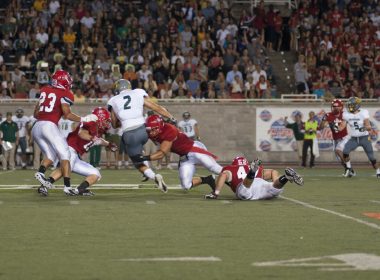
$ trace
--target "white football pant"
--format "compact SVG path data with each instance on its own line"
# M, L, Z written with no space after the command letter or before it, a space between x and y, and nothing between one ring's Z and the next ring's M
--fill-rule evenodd
M237 188L236 191L236 195L238 199L245 200L258 200L271 199L276 197L282 193L284 189L278 189L273 187L273 182L268 182L261 178L255 178L253 182L249 188L247 188L243 185L243 181Z

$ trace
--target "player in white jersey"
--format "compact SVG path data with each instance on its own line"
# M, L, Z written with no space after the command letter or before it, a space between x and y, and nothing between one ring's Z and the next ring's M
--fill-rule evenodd
M71 133L75 128L75 123L72 121L68 119L61 118L58 123L58 127L65 139L66 139L70 132Z
M17 123L19 130L19 143L18 141L21 151L21 161L22 169L26 169L27 162L26 157L26 150L28 145L27 142L27 136L29 129L30 118L26 116L24 116L24 112L22 108L18 108L16 111L16 115L12 116L12 120ZM19 147L16 147L16 152L18 148Z
M190 138L194 140L200 140L198 124L196 120L191 118L191 116L189 112L184 112L182 116L183 116L183 120L178 123L178 126L180 129L182 131Z
M164 117L176 122L173 116L163 107L150 101L148 95L144 89L134 89L133 91L129 80L121 79L116 81L113 87L115 96L110 99L107 104L111 115L112 125L114 128L121 127L123 132L121 140L122 145L125 145L127 153L136 168L145 176L155 181L160 189L166 192L167 188L160 174L155 174L148 164L144 164L140 160L143 154L143 145L147 142L148 138L145 126L145 121L143 111L145 107L156 112Z
M377 178L380 178L380 169L374 156L373 148L371 143L369 139L370 135L377 133L372 129L369 119L369 114L368 110L360 109L361 100L356 97L350 97L347 103L348 112L343 112L343 122L341 128L347 124L350 126L350 138L344 147L343 154L347 169L344 175L346 177L351 177L355 175L355 174L352 170L349 153L354 150L359 146L363 148L374 169L376 169L376 174Z

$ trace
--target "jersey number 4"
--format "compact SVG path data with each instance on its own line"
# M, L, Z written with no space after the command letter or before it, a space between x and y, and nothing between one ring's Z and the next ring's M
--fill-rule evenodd
M242 166L241 165L237 171L237 178L240 179L246 179L244 178L248 175L247 174L244 167Z
M54 106L57 98L56 99L56 95L53 93L49 93L48 96L45 92L41 92L40 97L40 111L48 112L48 113L53 111ZM45 104L46 103L48 104Z
M126 101L124 105L124 109L126 110L131 108L131 106L129 105L131 101L131 97L127 95L122 98L127 100Z

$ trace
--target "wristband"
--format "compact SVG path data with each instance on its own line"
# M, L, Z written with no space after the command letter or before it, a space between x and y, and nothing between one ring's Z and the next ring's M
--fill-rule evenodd
M146 155L148 156L144 156L142 157L143 161L151 161L151 159L150 155Z

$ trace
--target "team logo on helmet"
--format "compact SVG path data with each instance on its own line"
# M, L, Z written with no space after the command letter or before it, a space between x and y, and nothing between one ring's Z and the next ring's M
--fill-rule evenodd
M111 118L110 114L105 108L101 107L96 107L92 112L92 114L96 115L98 118L97 124L99 129L105 132L111 127Z
M52 76L51 85L54 87L69 90L71 89L71 87L73 80L69 73L67 71L61 70L57 70Z
M232 162L232 165L249 165L249 164L248 160L244 157L240 156L237 157L236 156Z
M361 99L357 97L350 97L347 102L347 105L348 111L352 113L358 110L359 110L359 109L361 105Z
M164 122L162 118L158 115L152 115L147 118L145 123L146 129L150 137L155 137L161 133L164 126Z
M265 121L270 121L272 117L272 113L271 115L270 111L266 110L263 110L260 114L259 116L261 120L267 122Z

